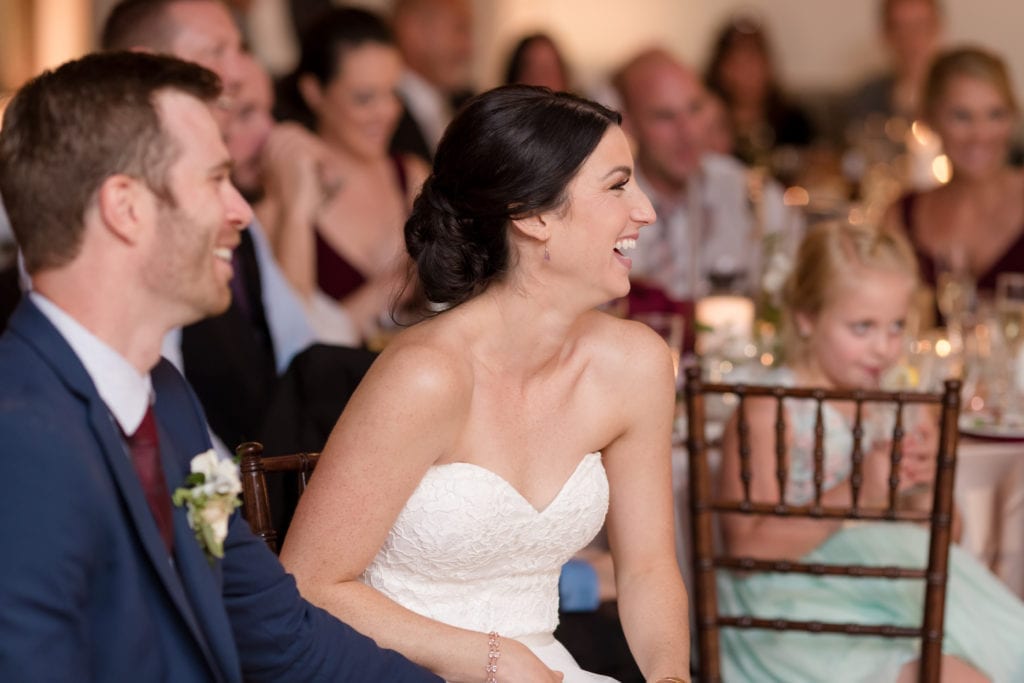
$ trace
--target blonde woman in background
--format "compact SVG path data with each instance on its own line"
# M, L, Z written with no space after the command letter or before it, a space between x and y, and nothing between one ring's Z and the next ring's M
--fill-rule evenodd
M889 208L884 224L905 234L913 245L924 283L934 288L946 274L974 282L981 293L993 293L998 275L1003 272L1024 272L1024 171L1009 164L1011 140L1018 121L1018 107L1005 64L995 53L967 46L939 54L926 79L923 101L925 121L941 138L943 149L952 167L950 182L927 192L906 194Z

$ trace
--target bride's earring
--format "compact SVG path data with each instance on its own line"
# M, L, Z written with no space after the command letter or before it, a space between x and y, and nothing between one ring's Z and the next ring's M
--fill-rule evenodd
M545 243L544 249L543 260L547 262L550 262L550 254L547 246Z

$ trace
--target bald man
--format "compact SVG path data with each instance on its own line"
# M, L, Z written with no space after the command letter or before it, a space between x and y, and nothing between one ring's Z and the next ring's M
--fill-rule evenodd
M693 300L709 293L713 279L734 290L749 291L758 280L761 232L782 230L787 220L778 186L765 187L765 225L759 225L752 210L746 169L735 159L709 150L706 143L712 122L709 96L696 73L665 50L653 49L638 54L616 73L613 81L622 102L624 129L636 140L636 174L638 184L652 200L658 215L657 223L647 229L633 256L633 278L663 291L673 301Z

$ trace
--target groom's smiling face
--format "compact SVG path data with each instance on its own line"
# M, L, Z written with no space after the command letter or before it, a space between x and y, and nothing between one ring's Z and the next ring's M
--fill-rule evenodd
M158 95L156 102L165 136L169 139L172 154L177 153L166 174L166 196L152 192L153 228L147 265L144 272L146 286L168 305L183 324L223 312L230 303L229 283L233 274L232 253L240 240L239 232L253 219L251 209L230 181L231 161L217 125L208 106L195 98L180 92L165 92Z

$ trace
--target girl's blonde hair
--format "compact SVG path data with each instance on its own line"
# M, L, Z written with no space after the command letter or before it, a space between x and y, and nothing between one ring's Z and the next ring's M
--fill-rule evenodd
M790 349L789 358L800 357L804 351L804 340L799 333L795 318L798 313L815 319L830 301L838 285L850 282L850 277L862 277L865 271L885 271L905 274L916 282L918 278L917 260L912 248L902 234L865 225L855 225L843 222L830 222L817 225L808 232L799 246L794 266L783 290L785 348Z

